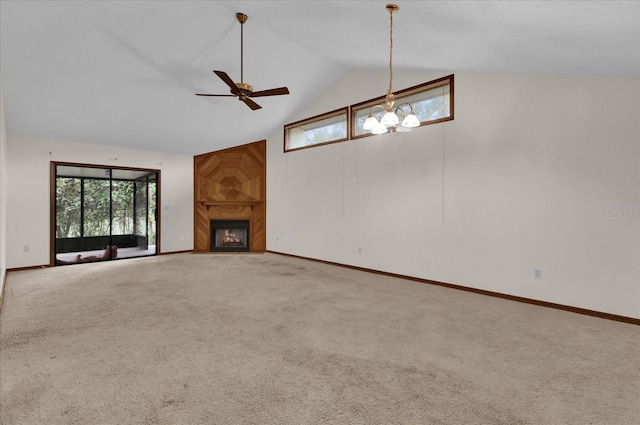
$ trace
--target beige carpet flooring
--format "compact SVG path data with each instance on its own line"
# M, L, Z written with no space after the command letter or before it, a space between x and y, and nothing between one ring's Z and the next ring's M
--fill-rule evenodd
M636 326L273 254L178 254L9 273L0 324L0 424L19 424L437 424L636 425L640 423L640 326Z

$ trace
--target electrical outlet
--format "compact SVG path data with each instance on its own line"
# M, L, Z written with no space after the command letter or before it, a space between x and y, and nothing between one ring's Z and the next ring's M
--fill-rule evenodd
M28 253L29 251L29 247L28 245L24 245L23 248L23 253Z
M535 268L537 269L534 269L534 279L542 279L542 271L543 270Z
M358 248L358 253L361 254L362 252L362 248L360 245Z

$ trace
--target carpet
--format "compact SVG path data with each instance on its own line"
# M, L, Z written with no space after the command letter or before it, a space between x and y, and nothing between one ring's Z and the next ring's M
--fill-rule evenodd
M14 272L9 272L4 305L0 315L0 423L5 424L440 424L516 425L520 424L633 425L640 419L640 326L591 317L269 253L265 254L178 254Z

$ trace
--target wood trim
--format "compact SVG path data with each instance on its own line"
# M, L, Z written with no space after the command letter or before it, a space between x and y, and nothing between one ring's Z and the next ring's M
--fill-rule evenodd
M90 164L59 161L50 161L50 195L49 199L50 217L50 245L49 249L50 255L48 266L55 266L56 262L55 242L56 234L56 185L56 166L66 166L115 170L124 170L148 172L156 174L156 254L161 253L161 212L162 208L161 201L161 177L162 173L160 169L154 169L138 167L130 167L111 165ZM33 266L38 269L41 266Z
M54 161L50 161L50 192L49 201L50 215L50 241L49 254L50 252L49 265L54 266L56 263L55 241L56 237L56 196L57 198L56 189L56 167L58 163Z
M162 174L161 170L157 170L156 177L156 230L156 255L160 255L162 253L161 246L161 240L162 242L161 233L161 227L162 219L161 221L162 201L161 191L162 185Z
M451 74L446 76L410 87L393 92L393 93L396 98L396 103L400 103L398 98L406 97L406 96L424 91L441 86L448 80L450 84L450 88L452 88L455 74ZM350 110L357 109L361 109L373 106L380 103L386 99L386 95L385 95L357 103L350 106Z
M2 309L4 297L4 293L6 288L7 279L7 275L8 271L3 269L2 284L0 287L0 312Z
M348 106L347 106L328 112L324 113L308 118L284 125L283 130L284 147L283 150L284 153L292 152L298 150L321 146L348 141L350 135L349 131L350 123L350 111ZM335 117L338 117L344 114L346 125L346 137L337 139L300 147L292 148L288 148L288 131L289 129Z
M158 253L158 255L166 255L181 254L190 253L194 253L194 251L192 250L182 250L180 251L174 251L163 253ZM134 258L133 256L132 258Z
M459 290L476 293L482 295L494 297L529 304L561 310L584 315L636 325L640 326L640 319L576 307L506 294L437 281L366 268L317 259L269 250L265 252L312 261L335 266L397 278Z
M199 179L198 178L198 172L197 168L198 158L205 155L209 155L211 153L204 153L206 154L194 155L192 165L192 191L194 200L193 211L193 219L192 244L194 252L197 252L197 244L198 236L197 232L198 222L198 217L199 213L198 211L196 197L198 190Z
M250 251L263 253L266 248L266 159L267 152L266 140L256 142L194 156L193 161L193 191L194 195L193 242L194 252L210 252L210 219L245 219L251 221L250 240Z
M220 150L208 152L196 155L194 155L194 163L197 158L210 155L213 154L217 154L221 153L232 152L239 148L246 148L250 147L254 145L259 145L263 143L266 143L266 140L261 140L259 141L253 142L241 145L231 147Z
M54 266L47 264L43 264L41 265L27 266L23 267L9 268L7 270L7 274L10 272L22 271L39 269L43 269L51 267L55 267Z
M333 141L318 143L296 148L284 150L284 153L290 153L308 149L324 146L340 143L346 142L350 140L348 137L346 138L338 139Z
M450 96L450 114L449 116L425 122L421 122L420 127L439 123L454 120L454 112L455 108L454 101L454 83L455 75L451 74L434 80L397 91L393 93L396 99L396 104L402 104L401 98L442 86L447 82L449 83ZM387 95L357 103L350 106L350 117L349 136L350 140L357 140L363 138L375 136L374 134L370 133L355 135L355 131L356 121L353 116L360 110L371 108L375 105L383 103Z
M83 167L89 168L108 169L114 169L135 171L158 172L158 173L162 170L140 167L131 167L115 165L94 164L80 163L69 162L59 161L51 161L56 165L66 166ZM54 169L54 176L55 174L55 167Z
M260 205L265 201L197 201L201 204L205 206L253 206Z

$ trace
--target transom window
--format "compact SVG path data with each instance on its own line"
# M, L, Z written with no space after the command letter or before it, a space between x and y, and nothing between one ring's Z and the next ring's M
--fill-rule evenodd
M287 152L365 137L374 136L370 130L364 130L363 125L371 112L379 121L384 112L379 108L371 109L376 105L384 105L385 95L377 98L369 100L330 112L289 124L284 126L284 151ZM402 90L394 93L396 111L401 121L411 109L417 117L421 126L447 121L454 119L454 74Z
M285 152L305 148L348 140L348 108L346 107L337 110L293 123L284 126Z
M446 77L416 86L394 93L395 99L395 107L399 108L398 113L401 121L404 113L409 111L409 104L419 120L421 126L453 119L453 74ZM374 135L368 130L364 130L363 125L368 116L372 111L373 106L383 104L385 96L351 106L351 116L352 120L351 137L353 139ZM384 112L379 108L375 108L374 115L379 121Z

